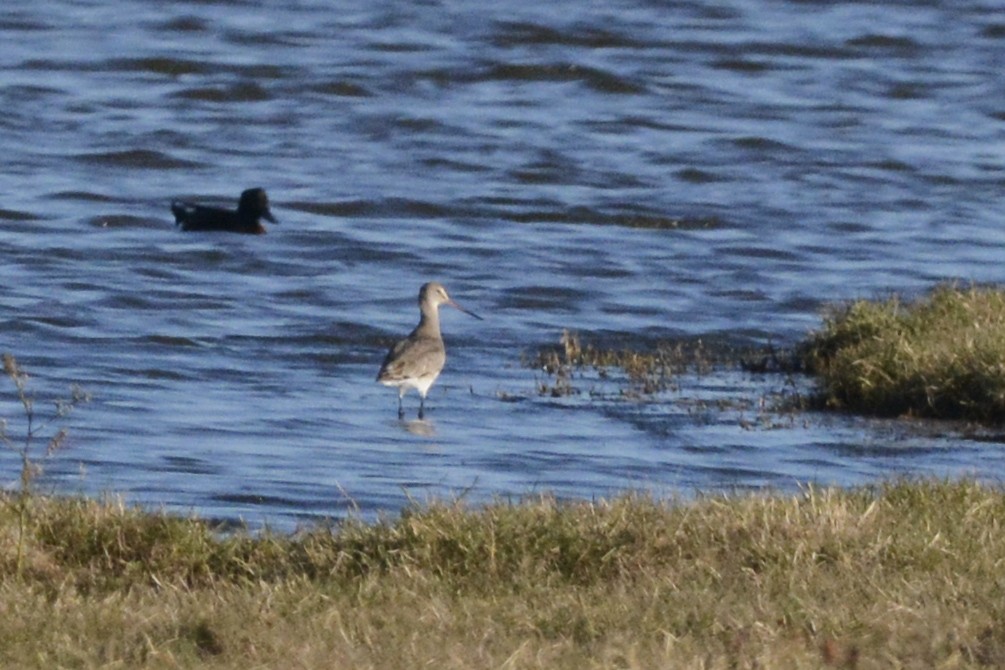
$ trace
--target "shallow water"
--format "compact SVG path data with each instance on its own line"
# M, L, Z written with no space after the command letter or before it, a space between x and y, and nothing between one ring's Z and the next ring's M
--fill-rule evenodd
M731 347L793 343L818 324L825 303L897 292L914 295L945 279L999 282L1005 147L1005 14L997 4L977 1L870 4L814 1L551 3L330 3L43 1L0 8L0 193L0 345L29 370L40 404L79 382L94 400L67 420L71 442L47 465L45 485L59 491L116 492L145 505L284 527L310 518L395 510L412 498L464 495L476 501L546 491L582 499L637 488L684 496L697 489L789 488L808 481L853 485L897 474L1001 476L1001 445L966 437L955 429L829 415L771 419L755 410L760 398L787 389L784 377L754 377L729 369L677 379L677 389L641 401L587 392L558 399L537 395L543 373L520 366L525 353L556 343L566 327L590 341L637 344L701 339ZM387 347L415 324L417 287L436 278L484 322L444 309L449 365L429 396L427 422L397 422L395 393L372 381ZM279 223L264 237L179 233L167 207L174 197L233 205L242 188L266 187ZM1 407L11 433L24 428L15 404ZM2 465L15 483L17 464L10 452Z

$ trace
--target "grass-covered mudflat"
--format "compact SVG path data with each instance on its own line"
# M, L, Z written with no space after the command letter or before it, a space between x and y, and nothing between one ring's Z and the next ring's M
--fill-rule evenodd
M809 339L803 352L807 369L819 376L823 401L832 407L885 416L908 414L916 416L959 419L998 423L1005 420L1005 291L999 288L942 286L916 301L904 302L895 297L877 301L860 300L834 309L826 318L822 328Z
M787 412L808 406L844 410L872 415L954 419L990 424L1005 423L1005 289L995 287L943 285L910 302L896 296L878 300L859 300L830 307L821 327L791 350L713 351L698 343L667 342L648 345L642 349L612 349L590 343L582 344L576 332L564 331L560 346L545 347L523 361L526 366L543 371L547 377L537 387L539 395L569 396L583 391L573 381L591 369L599 379L608 379L610 369L620 369L621 395L633 398L679 389L679 378L686 374L710 374L717 366L738 367L752 373L809 373L818 379L818 392L809 397L787 398L781 409Z
M638 668L999 667L1005 664L1005 535L998 524L1005 516L1005 491L971 482L898 482L871 489L808 489L797 495L706 497L675 504L631 496L607 502L560 504L548 499L467 509L461 504L429 504L380 523L349 523L294 534L218 535L200 521L146 513L111 502L31 497L20 576L17 568L19 515L15 505L0 505L0 668L76 668Z

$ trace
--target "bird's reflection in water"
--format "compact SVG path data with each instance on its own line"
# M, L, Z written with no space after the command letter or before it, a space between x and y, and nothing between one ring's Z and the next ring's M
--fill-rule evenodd
M407 432L420 437L434 437L436 433L435 425L432 421L423 419L418 419L407 421L400 421L399 423Z

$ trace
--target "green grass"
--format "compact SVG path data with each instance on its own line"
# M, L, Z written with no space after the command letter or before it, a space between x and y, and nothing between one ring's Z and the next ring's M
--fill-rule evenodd
M1005 662L1005 582L1001 577L1005 538L998 525L1005 516L1005 491L966 482L898 482L864 490L808 489L798 495L703 497L691 502L666 503L632 495L606 502L561 504L548 498L469 509L460 503L429 504L372 525L351 521L334 529L313 528L294 535L220 535L200 521L145 513L116 503L33 497L24 567L19 577L16 567L18 514L6 504L0 510L0 667L412 668L639 668L998 667Z
M997 288L943 286L915 302L905 302L895 297L881 301L857 301L831 311L821 330L810 337L803 351L808 369L819 376L822 398L826 406L885 416L906 415L1000 423L1005 420L1005 291Z
M634 398L678 389L682 374L708 374L719 366L739 367L749 372L811 373L819 380L816 398L797 398L794 406L785 405L785 412L808 405L880 416L906 416L963 420L992 424L1005 423L1005 290L993 287L943 285L916 300L906 301L896 296L883 300L860 300L832 307L825 316L821 328L792 350L712 351L701 344L660 342L640 350L628 348L616 349L581 342L576 332L564 331L560 346L545 347L523 361L526 366L542 371L545 379L537 384L537 393L557 397L586 393L604 395L592 386L611 380L618 395Z

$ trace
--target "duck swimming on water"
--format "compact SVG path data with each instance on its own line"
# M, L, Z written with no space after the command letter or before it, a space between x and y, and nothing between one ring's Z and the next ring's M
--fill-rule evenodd
M263 188L251 188L242 192L236 212L222 208L200 205L178 200L171 202L171 210L175 217L175 222L184 231L219 231L249 234L262 234L266 232L261 223L262 218L273 223L278 223L270 211L268 198Z

